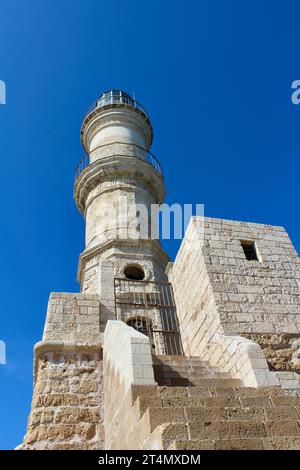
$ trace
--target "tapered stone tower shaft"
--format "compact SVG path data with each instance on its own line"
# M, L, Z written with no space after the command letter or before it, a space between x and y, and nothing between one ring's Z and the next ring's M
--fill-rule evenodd
M88 157L81 161L76 173L74 196L77 206L84 216L86 223L86 247L79 260L78 279L83 293L98 293L105 302L113 299L107 290L112 286L113 277L117 276L149 280L165 280L165 267L168 259L158 240L151 238L151 204L162 204L165 194L165 188L160 164L149 151L153 137L153 130L147 113L143 107L123 91L113 90L103 94L87 113L83 121L81 132L81 140Z
M152 125L145 109L127 94L118 90L113 90L103 94L90 109L84 118L81 130L81 142L88 156L81 161L77 170L74 191L74 198L79 209L85 218L86 224L85 251L80 255L78 277L82 293L99 294L108 314L114 309L113 278L118 277L127 277L131 279L158 280L165 280L165 269L168 258L157 239L151 239L151 204L162 204L165 194L165 190L161 166L149 150L152 143L153 135Z

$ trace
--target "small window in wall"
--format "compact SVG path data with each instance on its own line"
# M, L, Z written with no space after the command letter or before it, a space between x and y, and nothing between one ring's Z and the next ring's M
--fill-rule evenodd
M135 265L128 265L130 266L126 266L124 270L124 274L127 279L134 280L143 280L145 276L144 270L141 268Z
M241 243L245 256L247 260L254 260L258 261L259 259L258 257L256 248L255 243L254 241L241 241Z

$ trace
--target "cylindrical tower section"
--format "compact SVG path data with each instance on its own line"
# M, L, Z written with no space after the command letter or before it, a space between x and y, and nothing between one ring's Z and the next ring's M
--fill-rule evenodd
M153 137L153 132L150 120L146 111L140 104L126 93L119 90L112 90L102 94L88 111L84 119L81 130L81 140L85 151L89 154L91 163L100 158L104 158L117 153L126 155L130 154L146 160L146 154L149 150L151 146Z

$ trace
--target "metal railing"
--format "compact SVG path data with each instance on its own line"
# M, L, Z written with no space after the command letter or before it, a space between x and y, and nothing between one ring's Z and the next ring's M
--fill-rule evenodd
M112 90L102 94L88 109L84 117L84 119L91 113L95 110L111 104L123 104L128 105L140 111L148 118L149 118L148 114L146 110L138 101L133 98L128 94L120 90Z
M142 281L131 280L123 278L115 278L114 284L115 296L115 305L116 319L126 323L149 337L153 354L164 355L182 355L183 353L179 330L175 303L171 284L168 282Z
M127 158L138 158L145 161L153 166L158 173L163 177L163 173L161 165L154 155L151 152L136 144L130 144L122 142L112 142L114 143L106 144L102 145L95 148L89 155L85 155L80 161L76 168L75 175L75 181L84 169L91 164L90 160L91 156L96 155L97 150L99 153L99 158L95 157L94 161L107 158L114 156L119 156Z

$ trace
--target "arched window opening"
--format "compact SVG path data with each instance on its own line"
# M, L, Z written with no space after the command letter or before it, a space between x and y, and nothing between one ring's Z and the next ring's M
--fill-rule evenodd
M136 330L140 332L149 336L150 325L148 323L145 318L132 318L127 321L127 324Z
M141 317L132 318L126 321L127 325L133 328L143 334L149 337L150 341L150 343L153 353L155 353L155 349L156 349L153 336L153 333L151 321L145 318Z

